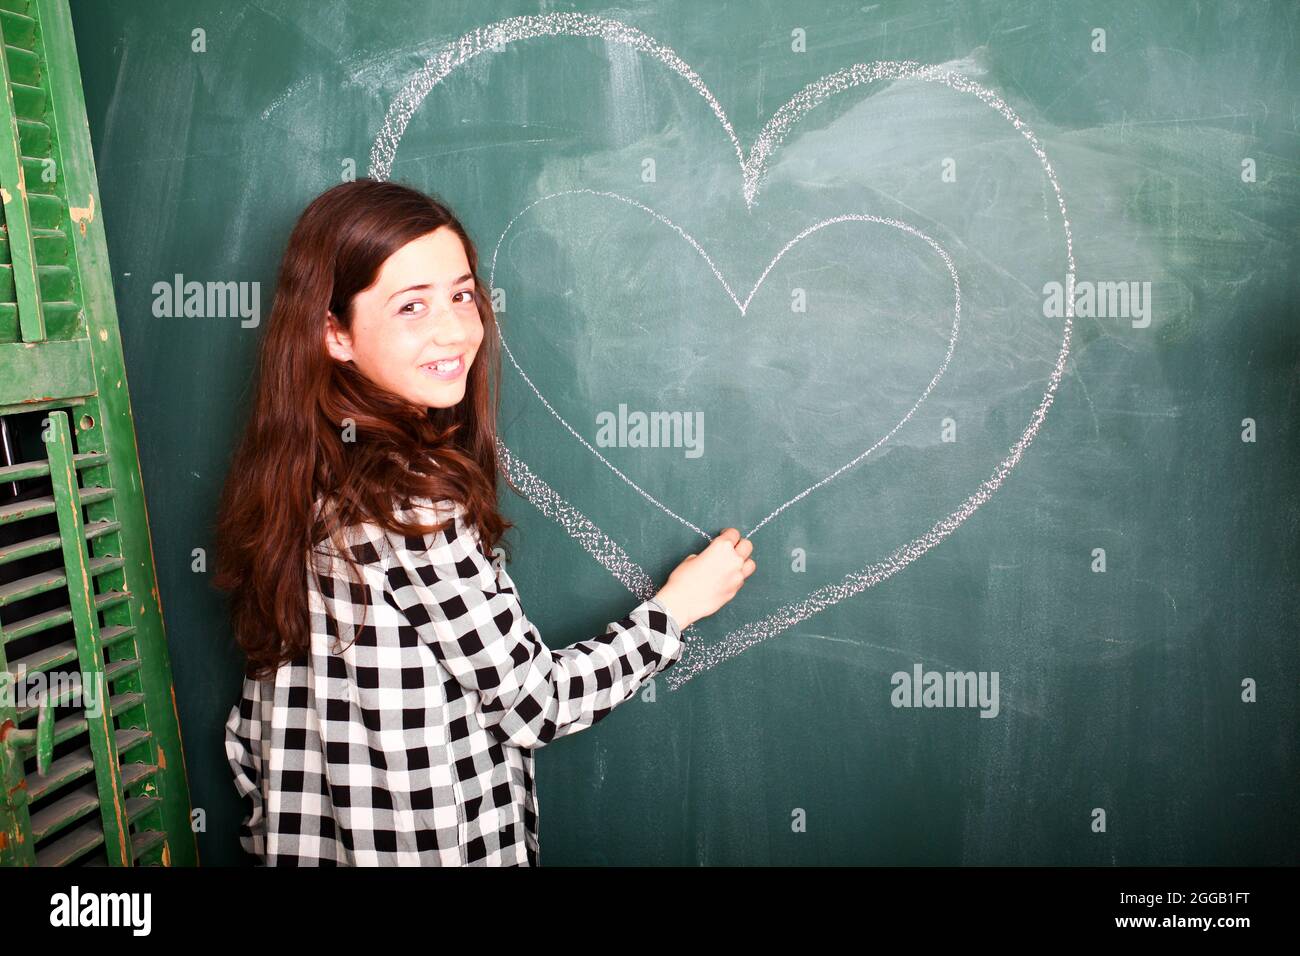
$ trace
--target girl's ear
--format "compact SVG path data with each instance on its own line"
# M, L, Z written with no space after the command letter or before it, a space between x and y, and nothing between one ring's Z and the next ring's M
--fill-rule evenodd
M351 337L337 322L332 313L327 311L326 316L325 345L330 355L339 362L347 362L352 360Z

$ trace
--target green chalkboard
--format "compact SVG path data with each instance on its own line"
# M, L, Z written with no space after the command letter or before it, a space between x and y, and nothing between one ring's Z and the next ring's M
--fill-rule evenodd
M246 407L255 352L289 226L313 195L353 174L397 179L438 194L460 213L478 244L507 344L501 436L527 497L506 493L517 581L527 614L554 648L595 635L726 525L752 535L758 569L734 603L694 627L684 659L596 727L543 749L538 760L543 864L1296 864L1297 832L1297 389L1297 8L1283 4L912 2L571 4L199 2L72 2L195 807L207 809L203 862L238 862L238 803L220 742L241 673L219 596L208 584L214 506ZM167 309L158 285L240 282L248 308L197 317Z

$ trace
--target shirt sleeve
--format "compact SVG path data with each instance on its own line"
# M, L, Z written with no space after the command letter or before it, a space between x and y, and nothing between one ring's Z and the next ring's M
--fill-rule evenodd
M505 570L494 568L482 551L476 532L462 521L463 508L456 506L454 527L424 536L394 536L387 572L386 600L401 612L461 686L480 695L482 721L499 739L522 748L538 748L553 740L590 726L633 695L644 682L679 659L685 647L677 621L659 600L647 599L595 637L552 651L523 613L515 587Z
M251 812L241 823L239 833L240 843L245 851L261 859L265 859L264 800L261 788L264 766L262 750L261 697L259 683L246 677L240 701L233 706L225 726L225 753L234 778L235 787L240 796L251 799Z

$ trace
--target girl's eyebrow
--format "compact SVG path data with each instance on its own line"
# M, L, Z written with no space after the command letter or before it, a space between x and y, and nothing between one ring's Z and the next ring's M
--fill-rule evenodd
M385 303L391 302L393 298L406 292L431 288L432 286L426 282L408 287L393 293ZM473 273L465 273L452 281L451 285L458 285L473 278Z

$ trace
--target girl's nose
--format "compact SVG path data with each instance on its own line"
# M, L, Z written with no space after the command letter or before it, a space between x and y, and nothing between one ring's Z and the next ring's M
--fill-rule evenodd
M441 342L448 342L452 343L461 341L467 338L468 334L464 324L453 310L448 309L436 317L434 332L435 339Z

